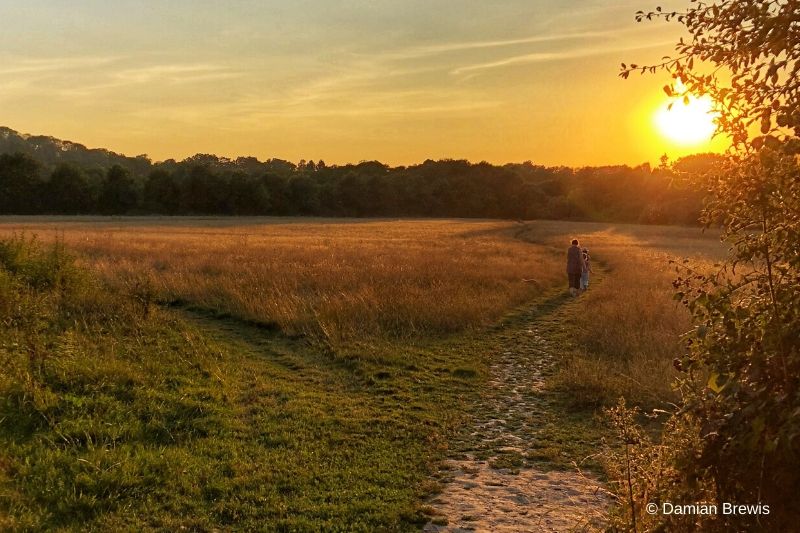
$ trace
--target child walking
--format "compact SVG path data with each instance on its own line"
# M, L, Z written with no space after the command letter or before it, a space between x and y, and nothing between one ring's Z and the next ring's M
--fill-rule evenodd
M589 278L589 273L592 272L590 261L590 257L589 252L587 248L582 248L582 257L583 263L580 283L580 287L582 291L588 290Z

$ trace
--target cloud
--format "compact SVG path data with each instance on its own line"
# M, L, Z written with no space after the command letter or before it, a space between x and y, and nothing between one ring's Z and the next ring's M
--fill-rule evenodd
M123 84L140 84L156 82L163 82L175 84L236 78L242 76L241 72L234 71L228 67L218 65L202 63L179 63L175 64L167 64L153 65L124 69L111 73L111 77Z
M552 43L562 41L596 39L610 36L613 32L607 31L587 31L568 33L530 36L512 39L454 42L412 47L396 52L386 54L385 58L396 59L412 59L455 52L506 47L528 44Z
M663 47L671 45L675 42L671 40L635 45L636 44L588 48L551 52L536 52L512 56L492 61L463 66L453 69L450 74L457 75L485 70L518 65L544 62L561 61L598 56L615 53L620 53L657 47Z
M87 57L60 57L38 58L6 58L0 68L0 76L33 74L44 75L77 69L94 68L110 64L119 58L115 57L100 57L91 56Z
M176 86L197 83L207 83L234 79L244 76L244 72L224 65L201 62L147 63L150 58L76 56L70 57L10 58L5 61L0 68L0 99L23 95L34 94L67 99L94 98L125 87L150 84L156 87Z

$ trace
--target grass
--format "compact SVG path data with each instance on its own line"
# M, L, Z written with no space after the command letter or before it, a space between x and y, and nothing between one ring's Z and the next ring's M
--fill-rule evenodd
M595 273L591 276L590 289L581 296L573 313L565 317L564 360L552 385L567 391L573 404L586 407L614 405L621 396L644 407L662 406L678 398L671 385L677 376L672 361L684 351L680 336L692 327L688 312L673 299L672 281L677 274L671 262L691 258L695 267L713 269L713 262L724 254L724 248L712 232L702 233L695 228L654 227L630 225L566 224L541 223L531 227L523 237L533 242L553 244L564 241L567 235L577 236L591 252Z
M565 243L575 235L591 248L597 270L590 291L567 307L557 303L542 332L560 352L548 399L524 421L532 430L527 453L499 456L494 466L513 469L545 462L562 468L591 449L602 431L590 420L592 407L615 402L620 395L640 404L670 401L671 362L689 322L671 299L669 258L687 254L711 257L720 252L715 240L690 229L539 222L526 224L473 221L385 221L79 219L3 219L0 234L38 234L43 241L59 236L56 248L18 238L2 241L0 256L0 530L250 529L279 531L332 530L415 530L428 519L422 498L439 488L431 476L450 448L465 446L457 438L486 383L487 371L498 342L512 345L519 312L559 291Z
M53 225L19 222L12 229L42 234L55 231L72 248L80 252L88 266L116 285L147 287L158 300L183 303L278 328L290 335L308 335L336 347L346 342L370 339L401 339L449 334L490 324L508 310L534 297L540 289L536 284L520 282L524 278L534 278L545 287L559 280L560 258L542 248L512 238L508 229L516 225L502 222L433 221L289 222L266 219L229 227L224 220L214 227L192 219L164 220L133 219L123 222L92 223L62 222Z
M425 520L419 501L432 488L426 476L446 445L444 437L458 421L458 399L475 388L476 372L462 372L473 364L469 353L431 352L420 348L356 358L330 358L307 344L230 319L221 321L174 310L146 309L134 298L122 298L76 268L63 253L15 241L4 243L0 273L2 295L0 399L0 530L216 529L230 527L264 530L412 530Z

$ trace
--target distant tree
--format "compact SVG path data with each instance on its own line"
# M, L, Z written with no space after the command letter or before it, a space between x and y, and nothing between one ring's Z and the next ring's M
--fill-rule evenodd
M220 166L222 160L218 156L211 154L204 154L198 153L183 160L182 163L187 166L192 167L201 167L216 168Z
M39 164L29 156L21 153L13 154L0 154L0 214L31 214L39 212L41 208L40 198L38 194L41 184L39 177Z
M149 171L151 164L147 156L128 157L103 149L92 149L78 143L54 138L50 136L34 135L22 135L9 128L0 128L0 153L25 153L36 159L39 164L43 174L49 174L61 163L71 163L86 170L93 168L98 168L104 171L115 163L132 171L135 176L143 176Z
M138 203L138 193L135 182L128 170L118 165L114 165L108 171L100 193L99 204L99 210L105 214L127 214L136 208Z
M159 169L151 172L145 183L143 193L143 208L149 212L170 215L174 215L180 213L181 201L181 191L180 186L173 174L166 170Z
M236 215L264 215L268 213L270 207L268 191L262 180L239 173L232 176L228 182L229 191L228 198L228 209L226 213Z
M713 153L703 153L701 154L696 154L683 157L675 161L671 166L672 170L695 178L708 175L720 169L726 163L726 157L722 155Z
M256 157L249 156L251 157L239 157L234 162L235 170L253 176L263 173L266 167L264 163L260 162Z
M397 195L397 180L387 174L382 174L372 176L366 180L364 195L368 198L367 215L372 216L396 216L400 213L399 208L399 201Z
M288 184L288 197L291 204L298 214L312 215L317 214L320 207L320 190L315 181L311 178L304 175L299 175L291 180Z
M279 215L286 215L291 214L293 209L289 195L289 180L281 175L269 172L262 176L261 180L265 187L269 199L270 207L270 214Z
M140 154L133 158L127 158L128 162L126 166L132 172L135 177L141 178L148 174L152 167L152 162L146 154Z
M369 208L370 199L367 195L368 192L364 181L355 171L351 170L339 181L336 190L336 196L337 204L341 210L341 214L348 216L363 216L368 212Z
M181 203L183 211L192 214L222 214L226 213L229 192L226 179L207 164L194 165L190 168L188 177L182 182Z
M297 169L296 165L288 161L273 158L266 161L265 164L265 171L267 172L287 179L292 176Z
M94 207L91 187L86 174L82 169L72 164L60 164L51 175L49 180L45 185L46 208L50 212L58 214L83 214L91 212Z

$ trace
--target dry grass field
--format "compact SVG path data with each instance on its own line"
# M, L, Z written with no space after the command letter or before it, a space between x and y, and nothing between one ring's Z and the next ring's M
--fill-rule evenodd
M275 325L287 334L307 334L336 345L343 341L385 337L408 338L426 334L449 333L487 324L508 310L532 298L542 288L560 282L561 258L550 250L510 237L515 224L496 222L435 221L326 221L257 219L231 224L231 219L180 219L175 221L144 219L93 221L58 220L38 222L20 220L0 222L0 232L34 235L45 241L58 238L81 255L82 261L109 281L140 292L150 292L161 302L182 302L265 325ZM521 282L523 278L535 278L539 284Z
M677 398L672 383L677 374L673 367L673 359L682 353L681 337L691 326L689 314L673 297L672 281L677 275L675 263L690 258L693 268L713 269L715 261L724 257L725 249L713 231L703 232L697 228L579 223L543 222L532 225L525 235L527 239L553 246L562 245L573 235L591 252L595 272L591 277L589 290L581 296L576 313L570 317L566 326L573 336L574 349L565 351L557 385L569 390L574 402L590 405L613 404L621 395L637 403L652 405Z

